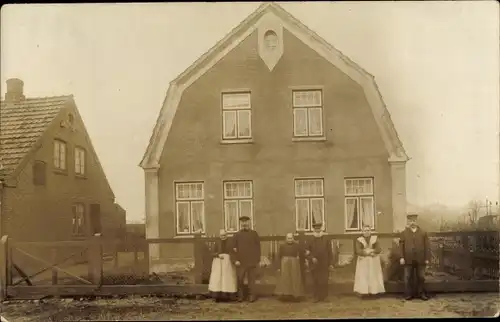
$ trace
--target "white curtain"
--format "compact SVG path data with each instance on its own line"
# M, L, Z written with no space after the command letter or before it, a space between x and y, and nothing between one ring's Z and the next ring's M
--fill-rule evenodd
M360 211L362 223L363 225L366 224L370 225L370 227L374 228L374 214L373 199L371 198L360 198Z
M226 230L229 231L233 232L238 230L238 209L237 201L226 201L225 204L226 227Z
M251 118L251 114L250 110L240 110L242 111L238 111L238 133L239 137L250 137Z
M294 134L297 136L303 136L307 135L307 109L299 108L294 108L293 115L294 113Z
M309 115L309 127L310 135L321 135L322 133L322 109L320 108L310 108L308 109Z
M358 226L357 205L357 199L346 199L346 212L347 228L359 228Z
M235 138L236 136L236 111L225 111L223 112L224 124L224 137L231 138Z
M203 202L192 202L191 205L191 209L192 221L191 219L192 227L192 232L204 232L203 218L204 216L204 209Z
M297 229L300 230L309 230L310 228L309 220L308 216L309 210L309 201L306 199L298 199L296 200L297 224Z
M189 206L189 202L178 202L177 205L177 224L178 232L183 233L181 232L189 233Z
M311 212L312 222L313 224L319 222L324 224L323 221L323 199L311 199Z

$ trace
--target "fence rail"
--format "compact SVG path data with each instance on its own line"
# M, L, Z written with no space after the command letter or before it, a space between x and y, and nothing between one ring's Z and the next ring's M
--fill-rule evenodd
M87 240L48 242L19 242L3 236L0 245L0 298L59 295L123 294L174 293L206 292L213 257L211 251L217 237L203 237L198 235L193 238L168 238L154 239L130 238L110 240L97 235ZM429 232L432 258L425 277L430 289L440 292L456 290L498 291L499 233L494 231L462 232ZM352 290L355 266L354 242L359 235L345 234L332 234L326 236L330 240L335 259L335 269L331 272L330 283L335 290ZM377 235L383 250L381 256L388 291L401 292L401 267L398 263L398 234L382 233ZM278 245L284 241L284 236L261 236L262 255L258 283L264 293L272 292L275 282ZM304 242L307 236L301 234L297 236L298 242ZM305 264L304 275L309 276Z

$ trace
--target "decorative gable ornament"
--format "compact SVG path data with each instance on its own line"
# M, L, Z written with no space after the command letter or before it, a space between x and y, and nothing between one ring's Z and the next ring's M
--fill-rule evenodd
M270 71L272 71L282 56L284 51L283 46L283 26L280 19L271 13L267 13L260 19L258 26L258 50L260 58L262 59Z

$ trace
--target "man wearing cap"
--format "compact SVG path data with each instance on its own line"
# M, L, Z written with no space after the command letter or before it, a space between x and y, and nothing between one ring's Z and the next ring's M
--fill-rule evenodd
M247 215L240 217L240 230L233 236L234 248L234 263L237 269L238 289L239 301L243 301L244 296L243 289L245 276L248 280L249 298L250 302L254 302L256 299L255 289L256 269L260 262L261 253L260 240L258 233L250 228L250 219Z
M429 263L431 254L430 251L430 245L427 233L417 225L417 214L407 214L407 226L401 234L400 241L400 252L401 256L400 260L400 264L404 266L405 294L405 299L410 300L415 297L419 297L424 300L428 300L424 287L425 269Z
M328 295L329 269L332 268L333 255L332 248L329 241L322 231L323 223L314 223L313 226L314 231L312 238L309 239L306 248L306 257L310 263L311 275L313 282L313 292L314 302L324 301Z

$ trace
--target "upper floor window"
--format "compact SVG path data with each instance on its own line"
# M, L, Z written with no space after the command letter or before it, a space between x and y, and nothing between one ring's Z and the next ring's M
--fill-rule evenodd
M322 230L326 228L325 222L324 191L324 179L295 179L295 197L296 219L296 227L297 231L313 231L312 225L316 223L323 223Z
M85 160L86 162L86 152L83 148L77 147L75 147L75 173L78 175L85 175L86 165Z
M66 163L67 159L67 155L66 151L67 151L66 143L63 141L59 140L55 140L54 143L54 153L53 157L54 165L55 168L61 170L66 170L67 168Z
M349 231L355 231L360 230L366 224L370 225L374 230L375 226L374 213L375 215L374 196L374 187L373 178L350 178L345 180L345 222L346 224L345 229Z
M316 137L323 136L323 117L322 94L322 90L303 90L299 91L293 91L293 111L294 133L294 137Z
M73 216L72 223L73 231L73 235L84 235L85 233L85 205L81 203L75 203L72 208Z
M227 140L250 139L252 135L251 130L251 101L249 92L245 92L243 93L223 93L222 96L223 124L223 139Z
M253 196L252 181L229 181L224 183L224 221L226 232L235 232L239 230L239 218L242 216L248 216L251 220L251 224L253 228Z
M184 234L205 233L204 200L204 184L201 182L187 182L185 183L176 183L175 186L176 220L176 228L177 234Z

